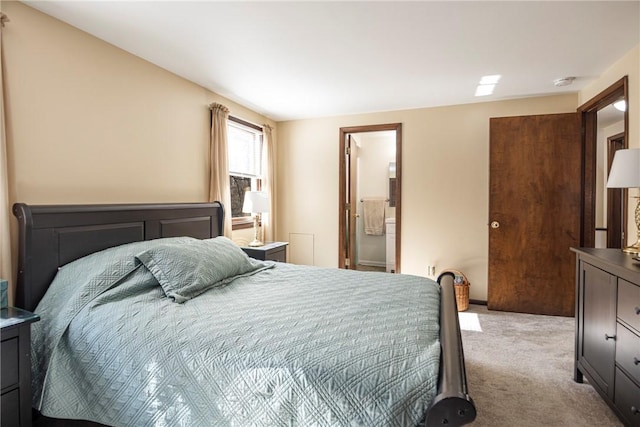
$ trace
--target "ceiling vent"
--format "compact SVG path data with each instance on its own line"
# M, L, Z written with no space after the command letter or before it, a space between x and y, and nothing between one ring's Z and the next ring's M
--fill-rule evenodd
M559 78L555 80L553 82L556 87L559 87L571 85L576 78L574 77L565 77L563 78Z

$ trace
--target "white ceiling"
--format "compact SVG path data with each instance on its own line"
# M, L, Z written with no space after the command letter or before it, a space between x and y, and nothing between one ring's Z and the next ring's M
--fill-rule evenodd
M282 120L450 105L579 91L640 42L640 1L521 2L455 1L400 2L360 1L343 2L149 1L27 1L25 3L273 119ZM482 75L501 74L502 78L492 96L474 97L475 89ZM558 88L553 85L554 79L575 75L574 85Z

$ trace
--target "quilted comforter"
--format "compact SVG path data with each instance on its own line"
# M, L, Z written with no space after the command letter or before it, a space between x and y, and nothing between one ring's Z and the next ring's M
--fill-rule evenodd
M98 253L63 267L36 310L42 320L33 326L32 349L34 404L45 416L89 420L113 426L410 426L419 424L435 395L439 363L439 287L434 281L416 276L362 272L286 264L262 264L251 259L252 272L231 277L180 304L168 297L158 280L136 255L158 243L153 241L130 244Z

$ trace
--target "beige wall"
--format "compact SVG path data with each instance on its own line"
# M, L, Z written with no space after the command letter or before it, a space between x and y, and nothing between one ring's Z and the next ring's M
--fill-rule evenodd
M448 267L462 270L469 278L471 299L487 300L488 233L489 117L576 112L577 94L445 107L284 122L279 123L279 178L280 213L278 217L279 239L286 239L291 233L313 235L313 264L321 266L338 266L338 193L339 127L399 122L403 123L402 170L402 272L427 276L426 265L435 265L438 271Z
M20 3L3 1L2 9L10 19L3 31L6 71L7 121L10 200L35 204L66 203L179 202L206 201L208 196L209 103L218 101L228 106L233 114L251 122L276 124L260 115L111 45ZM14 232L14 255L16 237Z

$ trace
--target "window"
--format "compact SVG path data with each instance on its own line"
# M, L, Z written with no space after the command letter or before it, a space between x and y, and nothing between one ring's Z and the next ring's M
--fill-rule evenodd
M258 127L229 116L227 128L231 203L231 215L234 228L240 228L244 225L251 226L252 222L251 214L242 212L245 190L261 190L262 164L262 130Z

